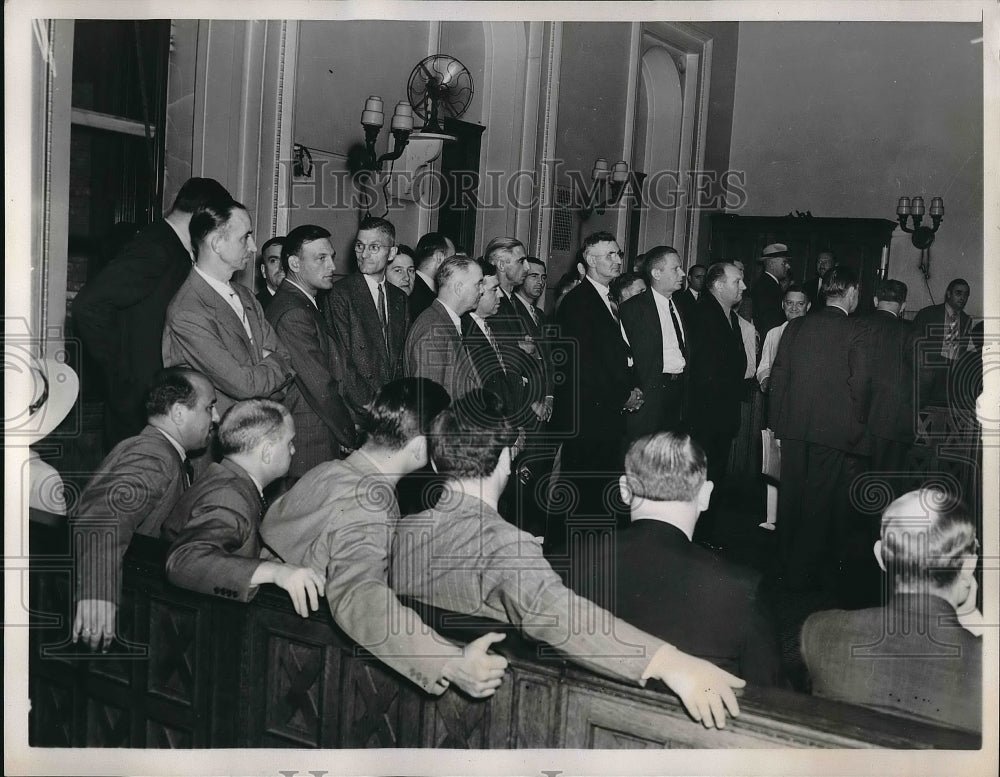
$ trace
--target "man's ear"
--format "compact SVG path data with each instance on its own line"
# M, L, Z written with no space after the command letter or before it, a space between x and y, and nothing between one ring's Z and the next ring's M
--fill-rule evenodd
M273 443L266 439L261 446L259 451L260 459L264 464L269 464L272 458L273 452Z
M625 505L630 505L633 495L628 483L627 475L621 475L618 481L621 498Z
M874 554L877 562L882 571L886 571L885 561L883 555L883 548L881 539L875 542L873 548Z
M877 309L879 302L879 298L876 296L874 296L873 299L874 307L876 307Z
M181 427L186 417L186 413L189 409L181 402L176 402L169 408L168 416L173 424L178 427Z
M217 254L219 253L217 249L218 244L224 237L223 231L220 229L216 229L211 235L209 239L209 245L213 252Z
M301 265L299 257L295 255L290 255L288 258L288 263L289 269L293 272L297 274L300 270Z
M709 480L705 480L699 490L697 497L697 505L700 512L707 510L710 504L711 495L714 488L714 483Z
M265 263L260 263L258 266L261 277L266 281L267 279L267 267Z
M398 246L390 246L387 262L387 264L392 262L398 251Z

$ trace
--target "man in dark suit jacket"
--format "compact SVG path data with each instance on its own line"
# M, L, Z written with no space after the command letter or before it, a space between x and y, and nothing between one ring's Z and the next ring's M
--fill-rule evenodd
M970 285L962 278L952 280L947 286L944 303L925 307L916 314L913 322L920 345L919 405L949 405L948 387L949 377L959 357L970 349L971 319L964 311L970 295Z
M463 327L463 339L473 365L482 382L484 388L496 394L502 401L506 416L513 424L521 399L522 387L520 377L507 365L500 341L493 327L493 322L500 307L502 294L496 270L489 262L482 260L478 264L483 273L483 292L476 308L461 316Z
M609 284L622 270L622 254L614 236L607 232L597 232L584 239L582 253L587 273L586 278L562 300L557 316L561 339L571 346L567 350L566 378L556 391L555 410L558 431L563 435L561 475L578 491L578 515L608 515L604 494L621 474L625 440L624 414L637 411L643 402L633 371L629 344L609 298ZM546 540L559 545L563 538L560 523L575 516L564 515L557 518L553 530L546 533Z
M781 306L784 294L782 283L789 275L791 269L788 259L788 250L785 244L775 243L764 248L761 257L764 267L764 271L754 285L750 293L752 301L752 320L757 331L764 334L785 322L785 316Z
M476 262L465 258L452 257L441 265L435 277L438 295L433 304L420 315L410 328L404 348L404 372L406 377L423 377L433 380L444 388L453 399L482 386L482 381L473 364L462 338L461 316L477 306L483 290L482 270Z
M72 634L73 642L81 638L93 649L109 647L115 635L117 605L120 597L122 559L135 533L159 538L161 526L191 481L191 469L187 459L188 452L206 448L213 424L218 421L215 390L205 376L190 368L174 367L157 372L147 398L148 423L140 434L122 441L105 458L81 495L72 523L77 548L75 590L76 611Z
M162 535L173 543L166 561L167 578L174 584L197 592L247 602L254 596L261 584L272 583L287 591L298 614L305 617L318 608L319 597L323 595L323 578L312 569L260 558L261 545L258 531L264 507L263 489L287 473L294 448L295 425L288 410L278 403L268 400L254 399L239 402L232 406L220 422L219 437L224 457L220 463L212 463L195 486L187 491L164 524Z
M631 343L637 377L644 399L644 405L627 419L629 438L633 440L643 435L678 428L684 415L687 341L682 316L673 299L683 283L684 274L677 251L669 246L657 246L646 253L646 271L651 285L646 291L626 301L619 309L622 324Z
M273 237L263 245L258 263L259 272L263 283L255 296L265 313L272 299L276 295L278 288L285 276L281 258L284 237Z
M335 284L325 300L325 313L330 323L344 367L343 393L356 424L363 422L364 409L383 385L402 376L403 348L410 322L406 294L386 280L386 265L396 254L395 229L386 219L368 217L360 224L354 247L359 270Z
M697 263L688 268L687 281L684 289L676 293L672 297L678 309L685 316L689 315L692 308L698 301L703 293L705 277L707 272L707 266Z
M824 278L829 270L838 264L834 254L829 250L818 253L816 267L817 275L803 283L804 290L810 301L809 313L814 313L826 306L823 291Z
M914 411L914 354L916 333L911 323L902 318L908 288L900 281L891 279L878 282L875 299L876 311L859 319L859 324L868 329L863 341L866 346L864 353L855 352L853 359L867 359L867 366L862 372L867 384L856 388L872 458L873 472L894 473L897 477L904 469L908 452L913 442L916 423ZM895 484L891 480L887 482L891 490Z
M422 236L414 249L414 261L417 267L412 290L408 300L411 320L415 321L419 315L431 305L437 295L435 276L443 262L455 255L454 243L441 233L433 232Z
M192 218L190 231L197 258L196 265L168 307L162 342L163 362L167 365L189 364L202 371L212 382L218 393L219 410L223 413L237 400L257 397L284 398L284 389L294 378L288 350L277 336L250 290L238 283L229 283L233 273L245 268L257 249L251 236L252 226L248 212L241 204L232 202L223 207L205 207Z
M731 442L740 427L740 405L744 390L744 376L747 365L744 341L734 308L740 301L746 288L741 269L730 263L717 263L710 266L706 278L706 290L688 320L691 337L688 393L689 422L692 435L708 456L708 476L720 489L724 481ZM712 540L717 512L712 508L699 522L697 536L699 540Z
M163 365L160 349L167 307L192 268L193 256L189 227L192 214L210 202L225 203L232 197L216 180L204 178L191 178L182 185L171 209L164 218L144 228L133 241L78 293L72 305L74 327L102 369L106 380L105 403L105 444L110 448L118 442L139 432L145 423L144 398L154 375Z
M356 447L356 426L343 395L345 366L336 346L335 337L328 319L321 314L317 302L319 291L332 287L335 268L334 253L328 230L312 225L305 225L294 228L285 239L281 258L287 274L267 312L267 317L281 341L286 344L296 376L294 385L289 388L285 402L293 417L297 429L296 450L288 474L289 481L294 481L322 462L341 457L343 452Z
M708 507L713 485L706 477L706 456L699 446L686 435L667 432L643 437L632 444L625 458L625 473L621 481L622 496L630 506L632 525L617 534L611 570L603 570L601 588L610 592L610 610L621 619L674 644L683 651L703 658L757 685L776 685L780 674L774 626L757 595L760 573L728 563L717 555L691 541L701 512Z
M978 561L974 520L965 506L938 489L909 492L889 505L882 522L881 537L875 548L877 559L891 581L888 601L876 608L848 611L838 610L813 613L805 622L801 634L801 651L812 680L813 694L931 720L939 724L981 732L983 675L982 615L976 610L977 587L974 574Z
M866 445L861 394L868 381L863 371L867 360L850 356L866 353L865 329L849 316L857 307L860 282L850 267L832 268L824 282L827 305L820 313L791 320L782 335L772 369L769 390L769 418L776 437L781 440L781 483L778 506L778 535L787 586L794 591L824 586L835 595L842 590L840 566L847 546L850 484L865 468Z

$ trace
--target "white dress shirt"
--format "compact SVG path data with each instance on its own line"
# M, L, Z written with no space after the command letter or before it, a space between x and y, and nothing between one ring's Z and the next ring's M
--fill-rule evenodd
M762 348L761 359L756 371L756 378L762 383L769 377L780 341L781 337L789 322L786 322L769 330L765 337L764 343Z
M194 269L226 302L234 311L242 323L247 335L251 342L253 342L253 336L248 319L239 296L229 283L220 281L208 275L195 264Z
M372 276L367 274L362 274L367 284L373 300L376 311L379 311L378 300L378 291L380 284L383 288L383 292L385 303L385 324L388 328L389 316L388 293L385 287L385 282L384 274L380 281L376 276Z
M651 289L659 320L662 334L663 362L663 373L678 374L684 371L686 364L685 358L681 352L674 326L670 308L672 304L672 300L654 289ZM681 329L682 336L686 336L683 326L674 306L674 311L677 316L678 325Z

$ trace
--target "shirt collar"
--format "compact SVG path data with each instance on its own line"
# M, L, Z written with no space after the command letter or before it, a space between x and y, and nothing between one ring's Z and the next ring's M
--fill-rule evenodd
M182 461L187 458L187 453L182 444L167 432L161 428L155 427L168 440L178 453Z
M845 313L845 315L850 315L849 311L841 305L834 302L828 302L827 307L837 308Z
M223 282L207 274L195 263L194 270L221 296L227 300L233 294L235 294L235 289L231 286L229 282Z
M378 286L385 283L384 273L381 279L375 276L361 273L373 295L377 293Z
M286 277L285 280L290 284L301 291L312 303L318 310L318 306L316 302L315 296L312 294L305 288L290 278Z
M444 308L453 322L459 332L461 332L461 318L444 302L438 297L436 301Z
M603 299L607 299L610 292L609 287L604 285L597 281L592 278L591 276L587 275L586 280L590 282L597 290L601 295Z

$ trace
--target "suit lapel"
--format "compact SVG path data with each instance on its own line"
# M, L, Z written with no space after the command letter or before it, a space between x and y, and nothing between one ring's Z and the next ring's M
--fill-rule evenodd
M260 355L252 345L241 320L230 305L221 297L219 293L204 280L197 271L190 273L194 290L205 307L215 311L214 319L221 325L220 329L239 340L248 352L256 355L259 361ZM246 303L241 295L240 298L246 312ZM238 284L233 286L239 295L239 288ZM255 317L248 314L248 318Z

